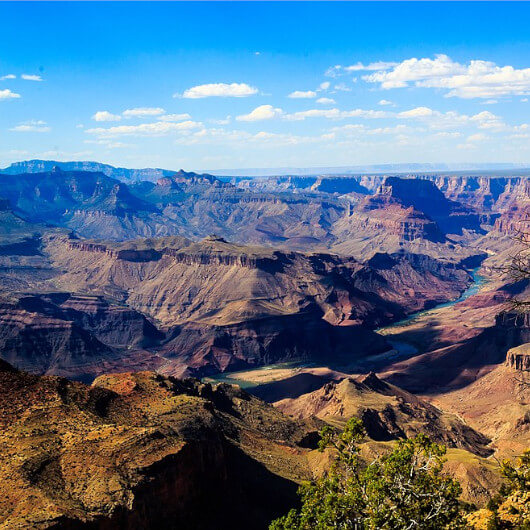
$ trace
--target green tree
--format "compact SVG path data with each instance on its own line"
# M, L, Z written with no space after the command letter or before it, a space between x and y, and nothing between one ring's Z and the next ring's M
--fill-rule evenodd
M390 453L380 457L369 464L363 464L359 458L359 444L365 436L361 420L352 417L341 434L336 434L329 426L322 430L319 451L332 447L336 454L335 462L327 474L314 482L300 487L301 506L299 510L292 510L285 516L272 522L270 530L349 529L355 530L390 529L410 529L435 530L464 528L459 501L461 489L458 483L442 474L446 448L433 442L429 438L421 434L412 439L399 441Z

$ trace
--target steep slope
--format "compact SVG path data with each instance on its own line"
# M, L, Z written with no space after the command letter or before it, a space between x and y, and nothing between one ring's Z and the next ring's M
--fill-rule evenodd
M129 186L102 173L83 171L63 171L57 166L52 171L14 175L0 174L0 183L5 197L31 221L51 223L73 229L81 236L120 240L145 237L180 235L197 239L214 232L241 242L283 245L292 248L325 247L326 241L331 240L330 227L340 217L344 208L340 201L269 193L257 193L239 189L210 175L181 171L163 176L156 183L142 182Z
M390 381L413 392L422 392L432 394L440 394L456 388L464 388L477 379L482 377L504 362L508 349L530 341L530 323L529 314L516 311L508 311L497 314L493 325L473 330L466 336L448 341L446 335L445 342L433 342L427 352L404 361L400 361L388 367L384 375Z
M511 206L507 209L496 219L493 230L502 234L511 236L515 236L528 233L530 228L530 195L526 201L514 201Z
M492 451L485 446L490 442L487 438L466 425L455 416L444 414L441 410L411 394L379 379L374 373L356 379L347 378L339 382L329 382L320 389L293 399L287 399L274 403L279 410L296 418L308 418L314 416L327 422L342 426L352 415L362 419L369 437L376 441L386 441L415 436L419 431L428 434L432 439L451 447L465 449L481 456L488 456Z
M162 362L151 354L143 351L143 347L156 344L165 337L144 316L131 309L112 305L100 298L88 296L74 296L63 293L51 293L46 295L22 296L15 301L3 301L0 305L0 357L21 369L33 372L54 374L88 380L105 371L111 371L117 368L141 369L146 366L154 368Z
M445 393L436 397L435 402L446 410L453 411L463 417L472 425L491 437L500 458L513 458L519 455L530 446L530 367L530 346L528 342L508 350L505 362L497 364L489 373L471 382L464 388Z
M469 274L461 268L445 265L425 256L377 255L368 263L362 264L352 259L325 254L288 253L260 247L245 247L232 244L218 237L210 237L199 243L186 244L183 240L161 239L150 250L146 241L129 249L123 244L117 246L69 238L51 238L46 248L52 262L56 268L65 272L52 281L55 288L70 291L83 291L110 296L152 317L168 330L169 341L160 352L170 362L165 369L170 373L179 374L187 367L204 373L272 362L339 355L360 355L384 350L388 346L379 337L366 329L399 317L433 303L457 297L469 282Z
M352 410L362 413L373 438L367 438L362 448L363 457L370 458L388 450L388 445L377 440L390 440L425 429L435 437L461 449L449 449L449 464L474 481L466 488L465 499L481 500L494 474L477 454L486 454L487 439L458 420L371 375L360 382L345 380L299 399L308 401L308 410L323 416L325 420L292 418L234 386L223 384L212 386L192 379L178 380L147 372L102 375L90 387L60 378L27 375L0 361L0 476L3 494L0 498L0 525L7 528L63 529L80 528L184 528L208 530L216 528L267 528L269 521L295 504L295 491L299 482L318 476L326 468L327 456L315 451L318 429L328 421L341 425ZM331 415L323 414L322 403Z
M433 177L437 186L447 198L470 206L481 212L491 212L502 211L510 207L511 203L530 197L530 178L526 176L513 176L509 177L476 175L464 176L449 176L441 175Z
M349 210L333 227L333 234L337 238L331 249L337 252L348 254L365 259L382 249L388 252L403 250L414 253L420 253L443 259L454 261L469 259L478 253L465 248L454 240L446 238L448 233L462 234L464 230L483 232L480 226L480 216L455 202L447 200L431 181L425 180L388 177L373 195L366 197L353 206Z
M349 377L340 381L332 381L319 389L294 399L285 399L275 403L280 410L297 418L317 417L327 423L340 427L353 415L362 419L369 438L361 447L361 457L369 461L377 455L388 451L391 441L423 432L439 443L445 444L448 448L445 470L461 482L464 500L480 505L485 505L500 486L498 465L491 455L494 449L489 446L490 439L463 421L459 415L453 412L448 412L380 379L375 374L371 373L356 379Z

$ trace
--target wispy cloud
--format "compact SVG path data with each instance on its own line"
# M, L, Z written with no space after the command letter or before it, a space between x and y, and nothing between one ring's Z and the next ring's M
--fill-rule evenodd
M395 62L389 62L379 61L377 62L373 62L366 65L360 62L358 62L355 64L347 66L341 65L336 65L331 67L326 71L325 75L329 77L336 77L348 73L362 71L374 71L387 70L399 64Z
M307 91L300 91L298 90L293 92L288 95L289 98L298 99L308 99L313 98L317 96L317 92L309 90Z
M316 103L317 103L325 105L334 104L337 102L332 98L324 97L322 97L318 99L317 98Z
M8 74L0 77L0 81L16 79L16 75L12 74Z
M44 121L40 120L32 120L23 122L14 127L10 129L10 131L21 132L32 132L45 133L50 131L52 129Z
M175 122L192 119L191 118L190 114L186 113L181 113L183 114L167 114L159 116L157 119L162 121L171 122Z
M23 80L34 81L40 82L44 80L42 78L40 75L26 74L22 74L21 77Z
M198 85L185 90L182 95L176 94L173 97L181 97L189 99L197 99L211 97L247 97L258 93L258 89L245 83L213 83L209 84Z
M356 109L343 111L336 108L331 109L311 109L290 114L285 115L286 120L297 121L304 120L308 118L346 119L347 118L384 118L389 116L385 111Z
M85 140L84 143L94 145L100 145L108 149L117 149L134 147L133 145L111 140L112 139L99 139L97 140Z
M180 132L202 127L202 123L189 120L177 123L160 121L151 123L145 123L137 125L121 125L108 128L94 128L86 130L86 133L98 136L104 138L109 138L123 136L141 136L145 137L154 136L164 136L176 132Z
M136 117L147 117L163 115L166 111L162 108L156 107L138 107L136 108L128 109L123 112L122 115L127 118Z

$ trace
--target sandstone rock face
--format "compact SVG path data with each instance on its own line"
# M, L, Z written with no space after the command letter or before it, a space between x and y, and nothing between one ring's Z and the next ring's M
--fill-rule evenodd
M514 369L518 371L525 372L530 372L530 343L526 343L511 349L507 352L507 356L506 361L509 366Z
M509 349L530 341L530 319L528 313L504 310L497 315L493 325L480 328L470 336L453 336L451 340L446 340L422 354L396 364L389 370L388 381L412 392L419 393L437 392L442 393L466 387L487 374L498 366L505 364L507 353ZM468 323L465 327L471 327Z
M388 177L373 195L367 196L349 208L344 216L332 226L332 231L337 241L331 246L334 251L355 256L360 259L366 259L382 248L392 252L403 250L414 253L423 253L443 259L459 261L473 257L473 251L464 247L446 235L451 234L458 236L471 232L476 234L485 233L481 226L481 215L472 210L446 198L438 188L429 180Z
M530 179L526 176L503 177L482 175L453 175L441 174L437 175L419 174L402 176L398 178L412 180L422 180L433 182L446 198L460 203L483 213L502 211L510 207L511 203L524 199L528 199L530 192ZM356 176L344 175L346 176L294 177L273 177L240 181L237 185L249 189L257 189L269 191L282 190L297 191L310 190L328 193L347 194L374 194L383 183L387 177L383 175L364 175Z
M89 296L74 296L62 293L21 297L15 302L6 302L0 305L0 349L2 358L21 369L39 373L49 373L90 380L106 369L111 370L114 365L142 366L140 361L146 356L140 354L132 355L125 353L132 348L140 348L158 343L164 336L144 316L131 309L110 304L99 297ZM151 359L151 366L155 367L157 363Z
M301 180L294 177L279 177L275 186L260 179L246 187L238 187L212 176L181 171L162 175L156 182L143 182L127 185L102 173L60 170L19 175L0 175L0 182L6 198L32 222L46 222L72 229L85 238L103 238L117 241L141 237L154 237L178 235L196 239L215 232L230 240L256 244L268 244L296 250L328 248L345 242L360 229L366 235L385 231L402 237L406 241L415 240L440 241L446 233L462 234L462 230L481 231L481 222L491 222L486 211L474 211L446 198L431 180L376 176L333 178L323 177ZM368 214L351 227L350 204L360 202L357 214ZM364 204L375 191L373 205ZM385 217L380 210L388 209L389 216ZM382 246L380 250L395 250Z
M444 194L448 198L470 206L480 211L501 211L507 208L513 202L529 197L530 191L530 179L526 177L499 177L477 176L462 176L458 177L446 176L439 176L434 178L436 185Z
M512 235L527 234L530 228L530 205L529 201L524 203L515 203L507 210L502 213L496 220L494 226L494 230L504 234Z
M416 239L425 239L435 242L442 242L446 239L437 224L423 213L412 206L406 206L385 192L364 199L355 209L350 216L336 225L352 232L359 228L364 234L382 232L396 236L404 241L412 241ZM346 235L338 231L338 239L344 239Z

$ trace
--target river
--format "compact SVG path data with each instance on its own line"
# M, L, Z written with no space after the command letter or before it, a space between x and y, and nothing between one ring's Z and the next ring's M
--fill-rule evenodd
M487 283L487 279L478 273L479 268L471 270L472 282L470 285L457 299L439 304L427 310L423 310L412 314L401 320L382 328L375 330L378 332L382 332L387 329L398 327L402 327L412 323L418 319L433 312L443 308L450 307L478 293L483 286Z
M301 362L279 363L241 371L218 374L202 379L208 382L224 382L237 385L248 389L261 385L260 379L267 380L267 373L275 372L282 380L281 373L292 374L296 369L313 368L320 366L315 363ZM388 336L387 340L393 349L379 354L358 359L346 365L333 367L339 370L352 373L368 370L384 363L393 362L419 354L418 348L414 344L393 339ZM472 283L457 299L439 304L430 309L414 313L401 320L387 326L374 330L384 336L388 330L409 325L420 319L438 310L452 306L478 293L488 280L480 275L477 268L471 271Z

